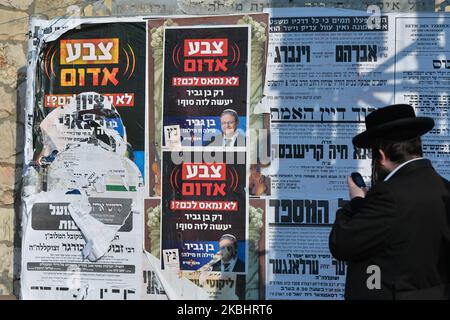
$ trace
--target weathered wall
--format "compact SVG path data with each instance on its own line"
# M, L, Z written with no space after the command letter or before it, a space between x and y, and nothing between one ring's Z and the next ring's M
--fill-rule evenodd
M20 194L20 184L23 162L23 110L25 99L26 71L26 49L27 28L30 15L42 14L50 19L56 17L65 15L73 9L79 9L81 16L96 16L146 14L220 14L230 12L257 12L268 6L305 6L334 7L366 10L368 5L377 5L384 11L408 12L423 11L450 11L450 0L383 0L379 1L357 0L330 0L316 1L294 0L136 0L108 0L100 1L78 0L0 0L0 164L0 295L18 294L20 255Z
M0 0L0 142L0 295L6 295L17 294L20 259L20 221L16 218L20 217L20 185L23 162L23 151L24 129L23 111L25 100L26 78L27 30L30 16L38 13L43 14L49 18L65 15L70 5L77 5L84 10L84 15L93 15L93 7L88 1L78 0ZM98 11L97 15L110 14L111 10L104 12ZM111 8L111 0L105 2L107 8Z

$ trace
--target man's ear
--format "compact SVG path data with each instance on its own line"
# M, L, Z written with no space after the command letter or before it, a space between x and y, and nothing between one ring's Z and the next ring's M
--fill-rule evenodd
M381 165L387 164L386 163L386 161L389 160L386 155L382 149L378 149L379 155L380 153L380 158L379 160Z

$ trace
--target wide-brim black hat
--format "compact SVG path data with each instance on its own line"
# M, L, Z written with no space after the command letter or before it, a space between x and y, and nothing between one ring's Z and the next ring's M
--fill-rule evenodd
M374 111L367 115L365 122L367 130L355 136L352 141L355 147L362 148L371 148L376 138L383 138L388 140L399 141L411 139L423 135L432 129L434 125L434 120L429 117L416 117L412 106L405 104L395 104Z

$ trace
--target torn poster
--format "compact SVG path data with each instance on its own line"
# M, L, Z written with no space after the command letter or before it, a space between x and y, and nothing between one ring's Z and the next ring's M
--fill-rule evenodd
M27 134L26 159L27 167L23 199L24 206L22 225L23 230L21 296L25 299L140 299L142 278L144 161L145 121L145 69L136 67L145 62L145 23L140 19L86 19L76 28L61 28L59 21L35 21L35 39L31 47L31 65L39 81L29 83L28 106L28 112ZM54 29L62 32L50 39L48 35ZM29 134L32 126L33 132L31 143Z
M27 225L23 227L25 231L23 236L21 294L23 299L140 299L140 292L142 241L140 230L140 216L131 212L131 199L117 197L113 198L87 197L77 194L66 194L61 191L50 191L37 194L33 196L27 209L28 213ZM86 242L86 236L79 230L88 226L83 223L93 221L107 226L103 230L101 224L97 231L108 231L114 235L112 241L107 242L107 251L98 262L93 262L83 258L82 252L93 243L98 246L99 237L111 235L105 234L92 236L93 241ZM73 210L85 210L84 215L92 218L88 221L84 220L78 221L73 219ZM123 224L120 217L128 218Z
M162 270L160 267L160 260L150 253L149 252L145 252L146 257L149 264L149 268L153 271L169 300L208 300L208 293L204 289L197 286L192 282L185 278L181 276L180 272L174 272L174 269L167 270Z
M41 131L43 147L40 151L44 155L56 154L71 146L83 141L91 140L95 138L103 148L117 153L122 156L127 156L127 134L126 129L120 116L116 109L106 97L95 92L86 92L75 96L74 99L69 100L68 105L63 105L55 109L43 119L39 127Z
M36 111L37 120L46 116L53 112L56 108L64 106L75 100L76 95L87 92L96 92L101 94L104 100L109 101L115 108L108 114L97 114L98 117L102 117L112 125L117 125L115 129L122 135L122 126L127 128L125 141L128 157L135 162L144 178L145 112L145 87L146 41L146 26L144 22L110 22L115 19L109 19L108 23L101 23L101 19L96 19L94 23L86 23L64 33L58 39L46 43L39 55L38 73L43 85L37 88ZM65 115L64 122L80 129L80 123L75 122L73 115ZM87 120L83 110L77 110L78 120ZM114 123L114 114L120 115L120 122Z
M45 170L45 174L42 182L48 191L64 189L68 191L76 189L85 191L90 195L108 192L126 192L131 197L137 196L138 189L143 187L143 181L137 168L131 160L112 152L106 150L93 143L80 143L80 144L64 151L56 155L54 160Z
M136 210L140 205L141 199L140 191L143 187L142 177L136 165L115 147L124 145L123 138L113 129L108 129L111 122L99 117L92 119L89 115L84 121L76 117L77 124L82 124L81 128L71 125L72 121L65 122L67 113L72 116L74 110L91 112L82 115L110 114L114 108L105 100L101 103L101 95L88 93L79 95L66 106L58 108L48 115L40 125L42 132L44 145L43 150L49 152L54 155L41 169L43 173L42 184L42 189L46 191L59 190L89 196L107 196L112 198L121 197L129 198L133 207L127 212L130 213L132 209L139 214L140 210ZM104 254L118 229L128 216L116 216L116 229L102 228L102 223L97 221L89 214L90 209L77 202L71 205L71 216L86 238L87 244L82 255L95 262ZM94 108L89 109L82 103L86 97L94 104ZM117 124L121 118L114 115L113 122ZM103 159L98 162L94 159ZM94 242L93 236L97 238Z
M143 216L142 197L144 184L139 169L131 160L109 148L99 145L99 140L92 136L78 142L66 144L64 149L39 168L41 172L40 189L44 190L29 202L29 210L27 224L23 226L25 230L23 253L23 270L26 270L22 279L22 298L51 298L51 292L32 291L32 288L48 288L44 290L70 291L70 295L57 294L58 298L109 299L117 298L130 299L140 299L140 291L139 282L141 274L141 264ZM64 268L70 261L70 268L79 268L79 284L86 287L68 288L64 281L71 277ZM48 238L51 232L53 238L65 241L55 243L50 251L39 245L51 243ZM50 263L56 267L48 269L34 268L29 265ZM73 233L77 234L81 243L65 242L73 239ZM45 285L38 285L40 281L47 277L54 279ZM108 290L115 293L118 289L124 296L107 295ZM104 127L100 125L93 132L105 132ZM29 252L38 250L42 255L35 256ZM72 289L81 289L81 293L74 293ZM101 266L106 266L108 271L102 271ZM60 137L64 135L60 131L56 136ZM45 130L47 122L41 127ZM56 217L62 219L52 222ZM32 246L39 242L38 248ZM40 224L42 229L35 229ZM122 278L122 271L127 275ZM92 266L89 263L98 262ZM104 272L108 275L98 275ZM122 141L119 136L117 141ZM112 281L110 285L108 278Z
M142 270L143 274L142 279L142 284L141 282L142 287L141 300L168 300L168 297L162 284L160 280L157 271L153 267L146 255L146 253L142 253Z

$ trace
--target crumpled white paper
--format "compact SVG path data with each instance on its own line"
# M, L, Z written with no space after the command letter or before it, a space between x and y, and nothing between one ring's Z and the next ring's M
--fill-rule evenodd
M70 215L82 233L86 241L86 244L82 252L83 258L92 261L96 261L102 257L108 250L111 243L121 226L122 225L106 225L90 215L92 208L88 201L87 195L80 195L76 201L74 201L68 206ZM131 212L131 211L124 220L123 222L125 222Z

